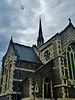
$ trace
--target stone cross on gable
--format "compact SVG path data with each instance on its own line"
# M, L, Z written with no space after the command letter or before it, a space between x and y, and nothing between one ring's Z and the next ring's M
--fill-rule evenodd
M69 19L69 23L71 23L71 19L69 17L68 21Z

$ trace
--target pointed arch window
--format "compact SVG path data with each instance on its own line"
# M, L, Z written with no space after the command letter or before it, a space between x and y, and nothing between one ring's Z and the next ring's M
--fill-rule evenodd
M70 79L75 80L75 43L72 43L68 46L67 51L67 56L69 69Z
M35 97L39 98L39 88L37 84L35 86Z
M51 90L50 85L50 81L47 77L44 82L44 98L51 98Z

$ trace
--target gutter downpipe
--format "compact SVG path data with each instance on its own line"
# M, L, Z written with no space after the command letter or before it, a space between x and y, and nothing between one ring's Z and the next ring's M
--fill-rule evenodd
M19 76L20 68L19 70L20 66L20 59L18 59L18 73L17 84L16 96L16 100L19 100L17 99L18 95L18 89L19 91L18 87L19 81Z

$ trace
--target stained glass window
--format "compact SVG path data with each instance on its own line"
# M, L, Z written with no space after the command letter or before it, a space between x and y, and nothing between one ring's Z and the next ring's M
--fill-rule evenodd
M75 43L71 43L67 49L67 53L68 63L69 69L70 79L75 80Z
M50 60L50 53L48 49L45 53L45 60L48 61Z

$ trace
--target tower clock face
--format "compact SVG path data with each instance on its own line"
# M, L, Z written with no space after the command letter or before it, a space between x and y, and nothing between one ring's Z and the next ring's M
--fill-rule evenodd
M45 53L45 60L48 61L50 60L50 53L48 49Z

